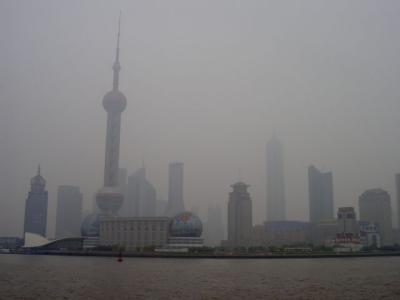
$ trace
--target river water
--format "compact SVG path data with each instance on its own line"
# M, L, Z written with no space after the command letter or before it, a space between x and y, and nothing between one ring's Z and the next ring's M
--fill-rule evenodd
M99 257L33 256L0 254L0 299L214 299L394 299L400 299L400 257L354 258L309 259L173 259L151 258L125 258L120 264L115 258Z

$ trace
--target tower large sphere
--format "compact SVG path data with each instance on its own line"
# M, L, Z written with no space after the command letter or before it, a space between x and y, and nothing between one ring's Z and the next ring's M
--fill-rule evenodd
M118 90L112 90L107 93L106 94L103 99L103 105L104 109L108 112L113 112L120 113L125 110L127 103L127 102L126 98L124 94Z

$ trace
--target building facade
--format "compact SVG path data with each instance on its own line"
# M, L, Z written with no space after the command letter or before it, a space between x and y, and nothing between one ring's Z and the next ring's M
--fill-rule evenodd
M246 246L250 245L252 232L252 201L249 194L247 190L249 186L242 182L237 182L231 186L234 190L229 194L228 209L228 238L227 242L230 247Z
M360 233L360 240L363 246L366 247L378 248L381 247L379 228L378 224L364 221L360 221L359 223Z
M56 228L56 238L71 237L76 237L80 236L80 230L82 218L82 203L83 197L78 186L68 186L64 185L58 187L57 198Z
M185 207L184 208L183 191L183 162L175 162L169 164L169 182L168 199L168 203L166 213L166 215L171 217L176 215L178 213L184 211Z
M267 221L282 221L286 219L285 189L284 180L284 169L283 150L283 146L279 139L275 135L266 143L266 162L267 166L266 171L266 193L267 197L266 202L267 211L266 215L267 217Z
M264 226L265 238L268 246L281 246L288 245L292 246L297 245L303 245L311 242L311 228L310 223L301 221L268 221L264 222Z
M391 205L391 201L390 196L388 192L382 189L372 189L364 192L359 198L360 221L364 221L377 224L379 228L379 232L382 246L393 245L393 230L392 226Z
M333 219L333 178L331 172L323 173L313 166L310 166L308 170L309 188L309 206L310 222L314 223L331 220Z
M133 251L139 248L154 246L155 247L161 247L166 245L168 241L170 218L166 217L108 217L100 219L100 228L99 235L100 245L107 246L112 246L116 245L125 247L126 250Z
M356 217L356 213L354 209L354 207L339 207L338 210L337 214L338 226L338 233L346 233L351 234L354 236L358 236L360 231L358 222Z
M40 175L40 167L39 165L37 175L31 179L31 189L26 200L25 207L24 229L24 233L26 232L38 234L42 236L46 236L47 221L48 199L48 193L45 189L46 182L44 178Z

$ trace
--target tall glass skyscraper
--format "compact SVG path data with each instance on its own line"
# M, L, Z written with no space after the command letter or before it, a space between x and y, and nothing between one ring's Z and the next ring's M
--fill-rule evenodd
M381 245L393 245L393 237L391 205L391 201L390 196L388 192L382 189L371 189L364 192L359 198L359 202L360 220L378 224L378 229L381 239Z
M266 214L267 218L267 221L281 221L286 219L285 187L284 182L284 171L283 150L283 146L279 139L275 135L267 142L266 149L266 180L266 206L267 210Z
M71 237L75 237L80 236L80 227L82 216L82 203L83 197L78 186L68 186L64 185L58 187L57 198L56 230L56 238Z
M313 166L308 167L309 191L309 204L310 222L318 222L330 220L333 218L333 180L332 173L330 172L323 173Z
M169 164L169 181L168 202L166 215L171 217L176 215L178 213L184 211L183 188L183 162L174 162Z

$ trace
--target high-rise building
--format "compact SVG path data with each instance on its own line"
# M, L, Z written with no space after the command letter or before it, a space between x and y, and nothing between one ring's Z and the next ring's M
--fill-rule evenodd
M152 217L156 216L156 191L152 184L146 179L146 169L142 167L134 173L129 176L128 178L127 195L126 200L127 216L132 217Z
M248 192L247 189L250 186L242 182L238 182L230 186L234 189L229 195L228 208L228 245L232 247L241 246L247 246L251 242L252 226L252 201Z
M395 177L396 184L397 200L397 215L398 227L397 227L400 231L400 174L396 174Z
M220 206L216 205L208 206L207 215L207 221L205 224L205 233L204 231L205 239L205 244L211 246L217 246L221 244L221 242L224 238L224 229L222 221L222 211Z
M267 166L266 173L266 190L267 200L266 204L267 212L267 221L281 221L286 219L286 207L285 200L284 171L283 150L283 146L279 139L275 135L266 143L266 162Z
M56 228L56 238L73 237L80 236L80 228L82 216L82 194L78 186L68 186L64 185L58 187L57 200Z
M392 224L391 207L391 203L390 196L388 192L382 189L371 189L364 192L359 198L360 221L366 221L371 223L375 223L378 225L378 229L381 239L381 244L384 246L393 244L393 231Z
M31 179L31 189L26 200L25 209L24 232L36 233L42 236L46 236L47 219L48 197L48 193L45 189L46 182L44 178L40 175L40 165L38 168L37 175Z
M327 221L333 219L333 180L332 173L330 172L323 173L313 166L308 167L309 191L309 202L310 222L314 223L323 221Z
M118 179L119 175L119 153L120 141L121 113L126 109L127 101L123 93L119 91L119 73L121 69L119 58L120 25L117 38L116 57L113 67L113 88L103 97L103 106L107 113L107 121L106 144L105 157L104 180L104 184L102 189L100 189L96 195L96 200L97 204L100 209L102 214L107 215L115 215L121 207L124 198L122 192L120 191Z
M121 192L124 196L124 200L126 198L127 186L127 169L125 168L119 168L118 179L118 185Z
M119 168L118 177L118 187L121 193L123 194L124 200L118 213L121 216L129 216L128 212L127 201L127 177L128 179L127 169L125 168Z
M174 216L180 212L184 211L183 190L183 162L175 162L169 164L169 182L168 203L167 208L166 215L171 217Z

